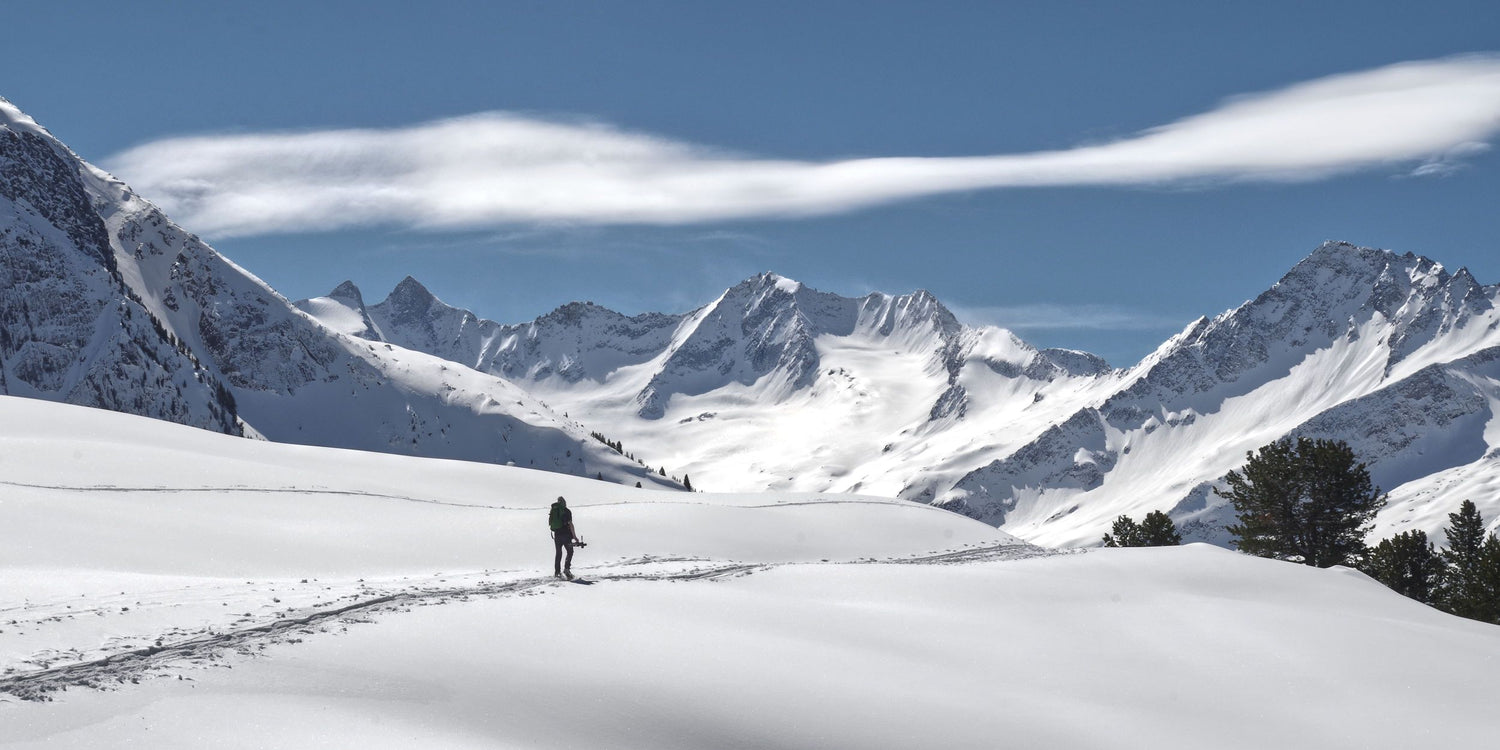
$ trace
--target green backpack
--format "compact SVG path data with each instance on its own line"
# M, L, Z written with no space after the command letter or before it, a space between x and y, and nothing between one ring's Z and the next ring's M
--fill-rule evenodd
M554 503L550 508L549 519L549 526L552 531L561 531L566 529L568 522L568 510L565 506Z

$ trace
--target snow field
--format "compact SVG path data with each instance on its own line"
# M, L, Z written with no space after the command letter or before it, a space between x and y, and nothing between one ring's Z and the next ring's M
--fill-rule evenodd
M482 600L380 615L341 634L270 647L262 659L231 659L232 669L195 673L192 681L150 680L115 693L69 692L57 703L24 705L9 747L101 747L128 737L161 748L194 747L210 736L222 747L646 748L1179 747L1257 748L1482 746L1498 727L1489 702L1499 686L1500 633L1493 627L1458 620L1397 597L1352 571L1316 571L1196 545L1162 550L1100 550L1086 554L960 565L797 564L730 579L694 582L605 581L591 587L549 583L544 595Z
M849 496L692 494L645 490L522 469L274 444L234 438L119 414L15 398L0 400L0 686L73 685L40 703L0 691L0 747L570 748L1226 747L1417 747L1482 743L1500 729L1489 702L1500 689L1500 628L1455 618L1407 600L1352 570L1314 570L1203 546L1048 555L984 524L924 505ZM568 496L589 547L578 551L574 566L595 585L552 582L542 516L558 494Z

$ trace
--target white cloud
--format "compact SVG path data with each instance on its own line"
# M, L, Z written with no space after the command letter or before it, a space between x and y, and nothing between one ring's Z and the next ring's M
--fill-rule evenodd
M1362 168L1419 162L1431 173L1447 169L1500 130L1500 56L1473 56L1399 64L1304 82L1279 90L1232 98L1210 111L1111 142L1053 151L966 157L886 157L817 162L755 158L602 125L493 112L388 130L343 130L170 138L133 148L104 161L106 166L197 232L219 237L385 224L430 229L468 229L530 223L631 224L673 225L735 219L823 215L945 192L1037 186L1170 184L1185 181L1306 180Z
M1173 331L1181 329L1188 321L1153 312L1112 305L1085 304L1081 305L1031 304L1011 306L953 307L954 314L966 323L997 326L1016 332L1062 330L1127 331Z

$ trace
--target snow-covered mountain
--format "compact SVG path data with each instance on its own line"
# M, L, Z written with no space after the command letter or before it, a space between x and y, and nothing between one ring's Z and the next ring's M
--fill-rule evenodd
M1225 472L1242 464L1245 453L1281 437L1300 435L1347 440L1394 499L1378 519L1376 537L1413 527L1434 534L1463 499L1472 499L1491 513L1499 506L1493 495L1473 497L1437 492L1430 486L1440 473L1456 469L1500 481L1500 423L1495 416L1500 397L1500 317L1496 310L1500 286L1482 287L1463 269L1451 274L1428 258L1326 242L1261 296L1213 319L1200 319L1120 377L1120 388L1101 401L1085 407L1015 451L970 472L937 499L1026 537L1054 542L1088 542L1115 514L1167 510L1197 538L1220 541L1231 510L1210 490Z
M234 402L220 381L146 306L122 274L108 231L77 157L11 104L0 98L0 392L133 413L232 434L242 433Z
M699 477L697 485L745 490L791 488L897 494L921 466L938 466L978 446L1008 439L977 414L1044 427L1082 405L1081 397L1109 380L1111 370L1101 359L1079 352L1034 349L1005 330L966 328L928 292L839 297L769 273L739 283L705 307L680 315L651 313L630 317L590 303L571 303L527 324L501 325L443 303L413 279L403 280L384 302L365 308L357 305L362 296L347 282L335 294L298 303L331 325L415 349L514 380L558 408L601 427L606 434Z
M107 408L232 433L257 434L275 441L520 465L623 482L657 483L666 480L590 437L588 428L556 413L508 381L417 352L349 335L339 320L326 325L300 311L255 276L229 261L117 180L87 164L11 104L0 99L0 298L0 392Z
M1394 499L1379 519L1378 536L1415 527L1435 534L1463 498L1500 510L1500 502L1435 488L1442 475L1441 487L1459 488L1500 478L1500 449L1497 287L1483 287L1464 269L1451 274L1430 259L1332 242L1324 244L1261 296L1217 317L1199 319L1136 366L1115 371L1091 354L1034 348L1002 329L965 327L929 293L841 298L769 273L744 281L705 307L682 315L648 314L629 317L589 303L571 303L530 323L504 326L442 303L412 278L367 310L351 285L306 305L361 336L393 342L513 379L551 403L690 474L700 488L879 492L942 505L1029 538L1055 544L1093 544L1116 516L1167 509L1193 538L1222 543L1229 510L1211 489L1252 450L1281 437L1301 435L1349 440Z

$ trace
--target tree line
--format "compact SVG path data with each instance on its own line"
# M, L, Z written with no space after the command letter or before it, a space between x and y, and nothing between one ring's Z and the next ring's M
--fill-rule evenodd
M1485 532L1484 520L1472 500L1465 500L1457 512L1449 514L1445 549L1438 550L1423 531L1402 532L1371 547L1365 544L1375 514L1386 504L1387 496L1372 481L1366 466L1343 440L1283 439L1248 454L1245 466L1224 476L1225 488L1214 491L1232 503L1238 520L1228 527L1236 549L1249 554L1325 568L1335 565L1353 566L1403 595L1463 617L1500 624L1500 538ZM1162 511L1153 511L1140 523L1121 515L1103 538L1104 547L1168 546L1182 543L1173 521Z

